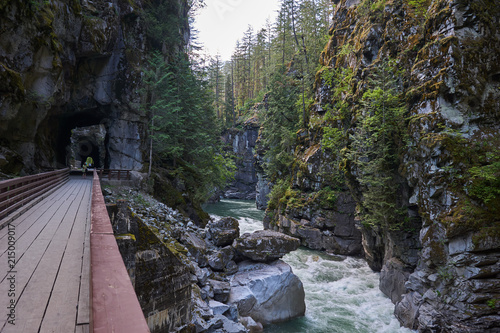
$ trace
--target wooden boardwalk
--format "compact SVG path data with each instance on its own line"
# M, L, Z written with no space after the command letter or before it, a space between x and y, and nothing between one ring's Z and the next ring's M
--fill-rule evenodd
M0 333L27 333L46 332L75 333L89 332L89 247L92 176L85 179L71 177L69 181L0 231ZM15 321L7 322L14 317L7 317L10 313L15 315ZM15 267L10 266L14 259ZM9 307L14 308L14 313Z

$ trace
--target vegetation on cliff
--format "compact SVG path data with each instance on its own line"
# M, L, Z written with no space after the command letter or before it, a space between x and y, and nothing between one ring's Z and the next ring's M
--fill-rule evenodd
M188 194L199 215L205 216L198 205L209 198L216 188L224 187L234 174L234 162L226 157L219 137L220 129L216 122L216 117L213 105L213 95L208 87L206 77L208 70L196 62L191 49L185 44L190 42L185 38L189 33L187 12L203 2L188 3L161 1L156 4L151 4L143 13L151 46L151 51L143 80L145 84L143 91L145 98L142 105L150 119L149 134L150 139L149 174L157 168L166 169L170 176L175 178L178 190ZM163 198L169 191L158 190ZM168 202L172 199L162 198ZM188 29L183 31L179 26Z
M334 19L323 51L316 50L307 42L309 38L324 39L312 33L301 20L318 1L290 1L284 1L276 23L254 36L249 28L225 71L228 106L219 115L229 127L238 117L253 116L249 105L264 98L268 106L258 114L262 124L259 153L267 175L274 183L266 219L269 227L296 233L305 239L311 234L326 236L312 211L336 212L339 195L348 192L356 202L356 218L363 233L365 255L373 268L382 271L382 288L397 305L396 314L403 324L416 329L441 328L449 330L484 329L498 328L499 321L492 306L499 293L476 287L479 282L490 286L498 282L496 265L499 245L500 173L498 154L499 94L498 32L499 8L490 1L404 0L335 1ZM454 309L465 309L458 314L460 324L453 323ZM497 258L488 263L489 254ZM438 296L428 299L429 292ZM437 311L439 315L425 315Z

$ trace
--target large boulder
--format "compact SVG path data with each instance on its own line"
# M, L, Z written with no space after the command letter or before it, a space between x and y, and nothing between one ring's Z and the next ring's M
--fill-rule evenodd
M300 245L300 240L296 238L277 232L269 230L260 230L255 232L252 234L246 233L240 238L235 239L232 246L242 255L255 261L264 262L270 262L281 258L285 255L297 249Z
M199 237L196 233L192 232L185 232L181 237L180 241L187 249L189 253L194 259L200 267L205 267L209 264L206 256L207 254L207 246L204 240Z
M228 300L230 293L230 283L228 282L210 279L209 278L208 283L212 286L213 294L213 299L216 301L224 303Z
M217 246L224 246L231 245L234 240L240 236L239 223L235 218L229 217L224 217L219 220L210 222L208 225L208 231L210 235L212 242Z
M234 265L231 262L234 257L234 250L231 246L227 246L219 250L210 252L207 256L209 266L215 271L220 271L227 270L228 265Z
M302 283L298 277L293 273L291 267L280 259L269 264L246 261L239 263L239 272L235 274L231 280L231 291L229 297L228 304L235 304L237 305L240 316L244 317L248 316L265 325L282 322L298 317L303 316L306 308L304 299L305 295Z

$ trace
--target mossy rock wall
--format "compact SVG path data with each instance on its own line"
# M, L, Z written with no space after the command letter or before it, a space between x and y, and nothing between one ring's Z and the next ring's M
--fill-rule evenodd
M113 207L108 208L113 218L113 227L119 248L132 281L140 304L152 333L161 332L170 332L189 323L191 319L191 285L189 268L182 262L181 254L174 248L163 243L153 230L149 227L137 216L132 213L126 201L120 201Z
M500 330L500 318L495 300L499 299L500 225L500 153L498 149L500 142L500 7L493 1L437 0L419 1L393 0L373 0L352 1L343 0L335 2L329 41L320 58L322 68L315 78L316 99L306 136L298 136L293 180L288 193L268 211L267 222L278 227L280 217L293 218L291 208L327 186L340 191L348 189L357 204L354 213L362 233L365 256L373 269L381 270L381 288L396 303L396 315L403 325L414 329L450 332L478 332ZM368 189L360 183L360 170L349 161L349 153L353 148L353 135L361 125L363 117L361 100L370 85L369 77L377 68L390 61L398 73L398 89L405 107L405 123L397 162L392 171L392 187L397 189L393 206L404 213L396 225L374 225L364 222L361 214ZM323 147L324 127L336 127L343 136L336 147ZM348 82L329 84L325 79L329 73L349 73ZM313 157L319 146L332 156L316 161ZM326 180L320 170L331 170L326 174L342 176Z
M26 1L14 0L0 2L0 95L2 102L0 106L0 146L9 153L5 157L16 155L22 159L22 168L10 167L15 161L0 164L0 172L12 175L35 173L48 168L59 168L67 165L67 149L72 128L104 124L108 134L106 151L108 168L141 170L147 153L147 138L148 116L140 106L142 101L142 73L147 63L148 53L153 49L147 37L145 21L142 15L146 7L159 5L155 2L119 0L113 2L102 0L89 1L35 0ZM186 0L171 0L176 6L184 9L174 15L186 15ZM189 36L189 27L179 26L177 33ZM165 45L164 48L179 49L179 45ZM180 43L186 42L183 38Z

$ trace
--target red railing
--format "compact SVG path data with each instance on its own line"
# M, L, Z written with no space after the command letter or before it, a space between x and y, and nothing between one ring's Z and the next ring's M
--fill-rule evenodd
M100 178L107 176L108 179L126 180L130 180L130 172L131 170L108 169L98 169L97 171Z
M25 206L33 201L34 199L39 198L46 192L60 184L68 180L69 174L69 168L55 171L47 172L35 175L27 176L8 180L0 181L0 220L21 207Z
M91 221L90 248L91 263L90 282L90 332L97 333L119 332L124 333L145 333L150 331L118 248L102 194L98 174L94 170L92 196Z

